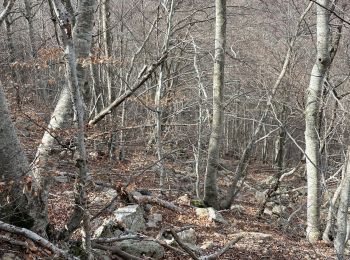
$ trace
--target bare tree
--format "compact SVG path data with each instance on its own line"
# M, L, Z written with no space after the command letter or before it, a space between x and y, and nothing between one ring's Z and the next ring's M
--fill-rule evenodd
M330 6L330 0L319 0L317 7L317 57L311 73L310 83L307 92L307 98L305 112L305 120L306 124L305 133L305 151L306 157L307 179L308 192L307 197L307 238L311 243L315 243L320 237L319 223L320 189L320 180L321 176L320 161L320 146L318 129L318 113L320 105L320 100L322 87L327 70L330 63L330 56L329 52L330 40L330 30L329 25L330 13L328 10Z

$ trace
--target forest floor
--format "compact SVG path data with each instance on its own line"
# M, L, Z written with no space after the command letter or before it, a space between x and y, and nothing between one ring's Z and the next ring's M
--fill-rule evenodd
M285 207L279 215L273 214L264 214L260 219L256 216L259 206L256 194L256 190L264 191L264 181L275 173L275 169L257 162L252 162L249 168L245 186L240 193L234 204L239 205L232 209L220 211L229 224L222 224L198 218L195 212L195 207L188 205L179 205L184 209L184 213L180 214L156 205L151 209L152 213L160 213L163 217L161 225L156 228L148 228L143 233L154 238L160 230L165 227L180 228L187 226L193 227L196 232L197 244L209 243L213 246L203 253L208 254L216 251L239 234L244 235L242 239L222 255L219 259L335 259L333 248L322 242L312 245L305 240L305 206L306 198L305 193L296 192L278 200ZM157 160L154 155L136 151L127 153L127 162L110 164L106 155L98 156L93 156L92 146L88 142L89 162L89 171L93 181L113 185L126 182L130 176L138 175L129 189L144 189L152 192L153 196L160 196L157 176L152 165ZM176 159L164 161L168 174L167 189L162 199L176 203L180 202L178 198L186 194L194 200L194 183L195 179L185 159ZM73 208L73 192L74 179L64 183L57 182L51 188L49 200L49 216L56 229L63 228ZM33 158L37 147L41 139L42 131L38 125L45 124L37 117L30 121L22 112L16 111L14 115L19 134L29 159ZM90 207L92 215L99 211L109 200L95 185L89 185L89 193ZM32 251L23 251L18 247L0 242L0 256L7 251L19 256L19 259L40 259L40 254ZM67 155L63 159L62 155L52 162L56 174L65 173L75 174L74 160ZM299 172L282 182L284 189L288 190L305 185L305 180ZM229 173L220 172L219 177L220 190L225 190L231 178ZM189 259L189 257L179 256L167 249L165 259ZM225 162L233 169L235 162L226 158ZM293 214L298 208L301 209Z

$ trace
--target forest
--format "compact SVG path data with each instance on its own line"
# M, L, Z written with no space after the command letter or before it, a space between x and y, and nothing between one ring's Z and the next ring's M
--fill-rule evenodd
M345 0L34 0L0 0L0 260L67 259L123 259L130 260L153 259L350 259L350 214L350 136L348 115L350 108L350 55L349 50L350 2Z

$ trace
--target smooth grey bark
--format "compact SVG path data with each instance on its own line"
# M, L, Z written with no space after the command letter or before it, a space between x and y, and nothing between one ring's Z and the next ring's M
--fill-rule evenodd
M222 132L223 114L223 103L224 79L225 53L226 37L226 0L216 0L215 5L216 10L215 33L215 51L213 75L213 107L212 126L208 149L208 155L204 188L204 204L217 208L219 208L218 201L217 173L220 148L220 141Z
M159 67L158 83L155 95L156 121L155 134L156 149L158 162L157 165L160 175L160 188L163 189L164 185L165 176L165 172L163 162L163 157L162 134L162 109L161 100L164 94L163 77L165 66L163 62ZM172 27L172 23L174 11L174 0L171 0L170 7L168 11L167 28L164 38L163 51L167 52L169 48L169 44L171 33Z
M77 68L74 45L72 41L68 39L66 45L66 49L68 57L68 69L69 83L72 89L72 94L77 120L77 150L79 154L76 161L76 165L79 171L75 185L75 207L71 219L76 218L81 218L83 223L82 235L83 241L83 246L87 254L87 259L92 259L91 244L91 233L90 216L87 205L88 203L88 199L86 193L86 186L88 177L87 174L87 161L85 144L84 139L84 108L82 96L80 91L76 68Z
M23 187L27 187L26 191L31 190L30 179L25 179L25 176L31 171L26 157L22 148L14 126L1 84L0 85L0 165L1 181L6 183L6 189L1 191L0 200L0 218L5 220L13 224L29 228L33 228L34 220L30 216L28 197L23 192ZM11 200L7 202L7 196Z
M310 83L307 92L307 98L305 112L305 121L306 125L305 132L305 146L308 194L307 195L307 238L310 243L314 243L318 241L320 237L319 223L320 189L320 179L321 175L320 162L320 145L318 129L318 115L320 104L321 93L325 75L330 63L330 56L329 52L330 40L330 31L329 24L330 12L324 8L329 8L330 4L330 0L319 0L317 7L317 57L311 73Z
M102 0L101 2L102 26L102 37L104 52L106 57L108 58L111 56L112 52L112 39L110 31L110 0ZM108 103L111 103L114 98L114 94L112 88L111 66L111 65L107 63L105 71L107 89L107 93Z
M30 52L32 57L35 57L36 55L36 50L34 41L34 36L35 32L34 31L33 18L31 2L30 0L24 0L25 10L25 16L28 26L29 41L30 47Z
M8 15L5 19L6 37L6 41L9 54L9 59L10 63L14 63L16 59L16 54L15 47L13 39L13 33L12 26L14 22L11 15ZM18 106L22 105L21 104L21 99L20 86L16 83L20 80L20 76L19 71L15 69L11 71L12 77L15 83L14 83L16 91L16 101Z
M336 225L337 227L337 233L334 241L334 245L335 251L339 260L344 260L344 253L346 242L347 231L348 221L349 196L350 190L350 145L347 148L347 154L345 159L344 170L344 177L341 184L340 199L338 208Z
M332 198L329 203L329 207L327 216L327 220L325 229L322 235L322 240L329 244L333 244L331 237L332 236L334 232L334 228L336 213L337 208L338 208L337 204L341 190L344 177L345 169L343 165L343 174L342 181L339 185L334 193Z

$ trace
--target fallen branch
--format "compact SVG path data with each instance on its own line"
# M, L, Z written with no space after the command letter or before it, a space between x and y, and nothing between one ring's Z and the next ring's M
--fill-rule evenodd
M139 235L128 235L126 236L109 237L103 238L104 237L92 239L93 242L98 243L111 243L119 241L128 240L139 240L143 238Z
M103 110L91 120L89 121L88 125L92 126L93 125L94 125L102 119L108 114L112 111L111 110L120 105L123 101L129 97L147 81L151 76L158 66L162 64L165 60L167 57L168 53L164 53L162 57L155 63L148 67L147 67L142 71L138 81L130 88L127 92L116 99L107 107Z
M182 249L188 253L191 258L195 260L199 260L200 258L197 257L195 253L194 253L190 247L189 247L184 243L183 243L177 234L173 229L169 229L168 231L169 231L175 240Z
M59 256L61 256L69 260L77 260L79 259L71 255L66 251L59 248L55 245L49 241L35 233L25 228L22 228L0 221L0 230L23 236L29 239L43 247L48 249Z
M121 259L130 260L145 260L142 258L140 258L136 256L134 256L123 251L118 248L114 247L110 247L101 245L94 242L92 244L93 249L94 248L99 249L111 252L112 254L116 254L117 256L123 258Z
M26 242L21 241L13 239L13 238L1 235L0 236L0 240L11 244L13 245L22 247L27 248L29 247L28 243Z
M96 243L111 243L119 241L128 240L148 241L152 241L157 243L164 247L169 249L177 253L179 253L184 255L187 254L183 251L170 245L169 245L164 241L160 239L156 238L154 238L142 235L143 236L137 235L127 235L129 236L120 237L100 238L93 239L92 241Z
M147 204L147 203L151 204L155 204L169 209L178 213L182 213L183 211L183 209L177 206L172 203L155 197L146 195L132 195L131 193L132 196L136 201L137 202L141 204Z
M243 238L243 235L239 236L235 239L229 242L228 244L218 251L212 254L205 256L200 257L199 259L202 260L211 260L216 259L223 254L232 246L238 242Z

